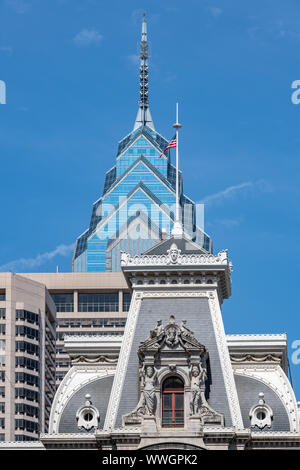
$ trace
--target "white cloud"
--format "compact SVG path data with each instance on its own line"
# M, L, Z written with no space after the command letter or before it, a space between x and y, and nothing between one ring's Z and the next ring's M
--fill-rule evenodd
M170 83L176 80L177 79L177 75L176 74L168 73L164 79L162 80L166 83Z
M58 256L68 256L73 250L75 244L66 245L62 244L58 246L52 251L40 254L34 258L21 258L7 263L0 266L0 272L6 272L11 271L15 272L19 271L20 272L25 269L31 269L37 267L46 262Z
M219 219L215 221L215 224L222 225L228 228L240 225L241 221L238 219Z
M73 39L74 43L79 46L84 46L97 45L102 41L103 37L97 30L92 30L84 29L77 33L76 35Z
M0 46L0 52L7 53L9 55L11 55L13 51L13 50L12 46Z
M208 204L209 203L223 199L233 195L235 193L240 190L254 186L252 182L246 182L233 186L231 186L223 190L213 194L204 197L202 201L200 202Z
M236 194L238 192L253 188L260 191L265 192L270 192L272 189L269 183L264 180L261 180L253 182L250 181L241 183L237 185L230 186L221 191L204 197L200 202L201 203L210 204L216 202L222 201L222 200L227 198L234 197Z
M206 222L206 226L210 229L217 227L221 227L220 226L226 229L232 229L238 226L242 223L242 218L232 219L222 218L224 219L216 219Z
M262 40L269 39L280 39L291 38L296 40L299 39L300 35L299 31L295 30L293 24L292 26L289 22L285 22L281 20L270 20L269 22L262 24L256 24L246 30L248 34L252 39L258 39ZM250 20L258 21L256 17L251 17Z
M135 65L139 64L140 58L138 54L131 54L133 55L129 55L125 58L127 58L131 64Z
M209 11L214 18L216 18L220 16L222 14L223 10L217 7L209 7Z

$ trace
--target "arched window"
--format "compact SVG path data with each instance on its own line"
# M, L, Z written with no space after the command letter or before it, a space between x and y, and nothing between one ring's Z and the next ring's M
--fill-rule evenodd
M184 427L184 383L179 377L175 376L171 376L166 379L163 383L162 388L162 427Z

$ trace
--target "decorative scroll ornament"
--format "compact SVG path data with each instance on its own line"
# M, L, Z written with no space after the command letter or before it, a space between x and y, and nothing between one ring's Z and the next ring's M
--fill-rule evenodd
M282 358L281 354L271 353L273 354L263 354L255 353L251 354L247 353L242 353L238 354L231 353L230 358L233 363L252 362L258 362L256 363L265 362L269 362L280 363Z
M81 355L73 358L72 359L72 363L74 364L87 363L93 364L102 363L116 364L118 361L118 357L110 357L102 355L100 355L92 357Z

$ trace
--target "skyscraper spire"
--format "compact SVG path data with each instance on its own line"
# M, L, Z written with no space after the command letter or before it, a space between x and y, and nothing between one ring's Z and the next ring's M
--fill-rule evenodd
M148 51L147 30L147 26L145 12L143 16L142 27L142 31L140 47L140 92L139 107L134 127L134 130L143 125L146 125L154 130L154 125L151 116L148 99Z

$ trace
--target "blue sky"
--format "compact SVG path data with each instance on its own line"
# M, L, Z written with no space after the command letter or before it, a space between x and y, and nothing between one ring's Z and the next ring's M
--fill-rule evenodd
M299 139L300 106L291 103L291 83L300 78L300 4L296 1L263 0L169 1L33 0L0 0L0 77L7 85L7 105L0 105L1 211L0 265L18 271L54 271L58 263L63 272L71 269L72 242L88 226L92 204L102 193L105 172L114 164L118 141L132 129L137 109L138 93L138 74L137 59L142 13L146 11L150 44L150 100L152 116L157 130L168 138L172 137L175 101L179 101L183 128L181 132L181 167L183 171L185 192L195 201L205 200L205 229L213 238L214 252L227 247L234 265L232 298L224 303L224 320L227 333L288 333L289 354L293 341L300 339L298 298L299 226ZM291 364L294 386L300 401L300 365Z

